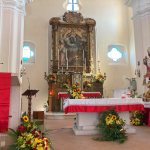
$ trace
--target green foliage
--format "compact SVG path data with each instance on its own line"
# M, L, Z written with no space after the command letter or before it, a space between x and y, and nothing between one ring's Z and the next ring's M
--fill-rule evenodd
M48 130L38 121L29 122L28 117L27 115L26 117L26 111L22 116L22 125L18 127L16 131L12 129L9 128L8 132L4 132L8 135L13 138L13 143L9 146L8 150L30 150L34 149L31 147L37 147L37 142L40 143L42 149L42 147L44 148L46 145L43 146L43 142L44 144L45 140L47 144L51 149L53 149L51 141L48 136L48 134L53 130Z
M145 112L140 111L136 110L137 111L132 111L132 115L130 119L130 124L133 125L143 125L143 119Z
M47 103L49 107L49 100L47 100Z
M120 119L118 114L116 110L114 109L116 108L110 108L107 110L102 112L102 116L101 117L98 125L96 126L99 128L99 132L102 133L103 137L93 138L93 140L100 141L116 141L116 140L120 143L126 142L124 141L127 140L126 132L127 131L122 128L125 126L125 121L122 119Z
M104 80L99 81L97 80L96 79L96 83L100 83L104 84Z
M136 93L135 93L130 96L131 98L135 98L136 95L138 95L137 91ZM137 98L143 98L143 97L142 93L141 95L137 96Z

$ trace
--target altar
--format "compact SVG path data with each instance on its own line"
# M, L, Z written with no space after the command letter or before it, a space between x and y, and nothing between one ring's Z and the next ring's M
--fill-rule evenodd
M65 104L64 106L65 112L66 114L70 112L76 112L76 127L77 128L73 127L74 134L77 135L92 135L99 134L99 130L96 127L99 122L99 118L101 117L101 112L111 107L115 107L118 112L120 113L120 117L125 119L126 124L125 128L128 134L129 133L136 133L136 130L130 126L130 122L129 111L141 110L144 111L144 105L142 99L138 98L130 98L126 99L114 98L111 98L107 99L68 99Z

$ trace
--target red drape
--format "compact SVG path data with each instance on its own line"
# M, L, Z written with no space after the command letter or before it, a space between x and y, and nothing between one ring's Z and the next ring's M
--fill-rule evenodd
M9 110L10 96L11 79L11 73L0 73L0 133L2 133L2 131L7 131L8 129L9 114Z

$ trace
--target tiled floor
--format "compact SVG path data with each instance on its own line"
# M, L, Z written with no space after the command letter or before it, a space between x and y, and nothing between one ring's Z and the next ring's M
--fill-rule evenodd
M150 127L146 126L139 126L135 127L135 128L137 132L136 134L128 134L128 139L125 143L121 144L120 144L116 142L104 142L94 141L93 142L92 137L99 137L97 136L75 136L71 128L72 128L73 123L73 119L70 119L66 120L45 120L45 125L48 129L52 129L53 130L50 135L53 145L54 150L150 150Z
M125 143L121 144L120 144L116 142L104 142L94 141L93 142L92 137L99 137L97 136L75 136L71 128L74 122L74 120L73 119L70 119L66 120L43 120L45 121L45 125L47 129L51 129L53 130L50 135L50 137L52 141L54 150L150 150L150 127L146 126L134 126L137 132L136 134L128 134L128 139ZM6 143L8 144L10 142L9 139L5 139L7 140ZM7 150L6 146L5 148L1 148L1 150Z

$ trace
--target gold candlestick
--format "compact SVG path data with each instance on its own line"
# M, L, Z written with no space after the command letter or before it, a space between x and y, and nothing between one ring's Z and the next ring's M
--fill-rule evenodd
M66 69L66 72L65 74L68 78L69 74L68 69Z

